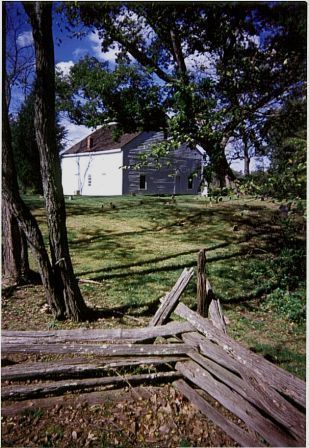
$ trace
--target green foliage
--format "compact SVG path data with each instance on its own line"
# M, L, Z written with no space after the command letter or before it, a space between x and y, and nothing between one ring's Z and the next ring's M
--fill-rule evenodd
M223 186L226 175L233 177L226 160L224 148L231 137L249 137L250 143L258 146L258 140L262 141L261 132L262 116L281 95L292 95L294 91L289 87L304 84L306 59L305 5L298 2L287 5L280 3L259 4L231 3L227 4L209 3L192 4L182 3L160 5L154 2L132 2L125 5L114 3L84 3L67 4L67 13L73 26L84 24L91 29L97 31L102 40L102 52L116 45L119 51L116 67L111 69L92 58L79 63L71 71L71 78L59 89L62 106L77 123L91 126L101 124L106 120L118 120L120 128L127 130L157 128L168 126L169 135L176 143L199 144L208 152L211 169L216 172ZM196 64L192 67L185 63L191 59L196 59ZM134 63L129 59L128 54L134 57ZM297 24L291 24L297 16Z
M96 58L86 56L72 67L69 75L64 77L58 73L57 80L57 106L59 110L65 110L74 122L91 127L97 126L110 121L117 121L121 130L128 132L138 129L149 130L165 127L165 114L162 106L160 88L154 84L150 75L134 65L130 66L120 63L113 71L106 62L99 62Z
M233 189L225 187L221 188L212 187L210 184L209 191L209 196L214 198L225 197L235 195L235 191Z
M20 188L23 193L27 192L31 194L36 193L42 194L42 184L40 170L39 150L37 144L35 132L34 117L35 89L34 88L22 106L15 120L11 122L12 142L15 164ZM60 152L63 148L63 141L66 135L66 130L59 124L59 120L57 117L56 124L56 133L58 149Z
M296 291L292 292L285 290L281 288L276 288L272 293L268 295L267 300L262 306L264 310L273 310L277 312L282 316L288 319L293 322L297 322L301 323L306 320L306 295L305 291Z
M293 322L303 323L306 318L306 294L305 289L306 267L306 259L305 248L290 247L285 247L274 257L267 263L264 261L254 263L251 268L251 275L255 278L255 282L260 285L264 283L266 287L272 285L278 285L275 289L266 294L264 301L261 306L265 310L274 310L281 316Z
M192 446L190 442L188 440L184 439L183 438L180 442L179 448L183 448L190 447Z
M282 288L290 289L294 289L298 287L303 283L306 276L306 257L305 248L294 248L284 247L280 252L277 257L274 258L271 263L271 268L275 275L278 282Z
M306 195L306 160L307 154L306 131L306 102L301 95L301 90L298 95L285 101L283 105L274 117L270 117L264 125L263 134L268 144L268 148L271 165L268 177L263 189L271 196L281 199L289 199L298 198L305 199Z
M37 419L35 418L40 418L44 415L44 411L40 408L36 409L26 409L23 411L23 415L31 419L32 420Z

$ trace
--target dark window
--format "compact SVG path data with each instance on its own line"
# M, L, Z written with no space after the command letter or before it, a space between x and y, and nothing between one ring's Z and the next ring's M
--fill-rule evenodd
M92 178L90 173L88 176L88 186L90 187L92 184Z
M193 178L192 177L188 177L188 188L190 191L193 187Z
M147 188L146 176L144 175L140 175L140 190L146 190Z

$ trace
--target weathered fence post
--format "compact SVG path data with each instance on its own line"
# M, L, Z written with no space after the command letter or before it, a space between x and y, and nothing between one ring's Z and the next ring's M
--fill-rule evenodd
M201 249L198 254L197 267L197 312L203 317L208 317L208 310L210 302L209 298L207 294L206 281L206 272L205 274L206 258L205 249Z

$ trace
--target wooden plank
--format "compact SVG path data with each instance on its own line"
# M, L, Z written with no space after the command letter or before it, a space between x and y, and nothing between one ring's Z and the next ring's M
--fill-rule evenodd
M112 340L127 340L140 341L158 337L170 336L195 330L189 322L169 322L169 323L151 328L147 327L139 328L118 328L98 330L88 329L40 331L13 331L3 330L1 335L4 343L16 343L20 342L27 343L39 343L77 341L102 342Z
M219 381L212 377L212 375L193 361L189 361L182 363L177 363L175 368L188 379L204 390L216 400L246 423L248 427L252 429L262 436L272 446L280 447L287 446L300 446L296 440L284 430L280 428L271 421L260 414L256 408L250 404L237 393L229 388Z
M221 306L219 299L216 299L214 297L210 304L209 309L209 317L212 322L214 326L225 333L227 333L226 323L223 314ZM209 283L209 288L211 288L210 284Z
M188 284L193 275L193 270L192 268L188 270L185 268L172 289L165 297L161 303L157 311L151 320L149 326L151 327L164 324L167 320L175 308L180 297L183 292Z
M268 387L269 385L258 376L248 367L240 363L232 358L219 346L210 341L205 337L197 333L186 333L181 338L187 343L191 343L194 348L199 348L202 354L211 360L215 361L216 364L211 364L208 360L192 351L189 356L205 368L213 366L213 370L209 369L208 370L237 391L241 395L255 405L266 412L301 439L305 441L305 415L286 400L273 388ZM221 370L224 366L225 370ZM220 370L222 373L220 377ZM233 373L237 375L230 375Z
M135 375L120 375L101 378L83 379L58 381L51 383L39 383L34 385L12 386L6 386L1 388L1 396L2 400L22 400L46 396L49 395L60 395L65 393L84 389L89 390L93 390L100 387L111 386L122 384L132 384L151 381L151 382L158 381L163 382L168 380L168 381L181 376L179 372L173 371L163 372Z
M198 394L198 392L191 387L184 381L184 380L180 379L174 382L173 381L173 386L179 391L194 405L214 423L222 429L230 437L239 444L244 447L252 447L265 446L258 440L250 436L249 434L234 423L230 421L214 408L204 399Z
M8 344L2 343L2 354L17 353L59 354L82 354L108 356L144 356L167 355L185 355L190 348L190 345L180 343L170 344L156 344L152 345L148 344L107 344L93 345L73 343L69 344L53 343L43 345L37 344Z
M300 379L294 376L288 372L274 365L262 357L252 352L213 326L213 324L207 319L203 318L180 302L175 310L176 314L183 318L188 320L197 330L203 334L210 340L216 343L220 346L234 359L250 369L258 375L267 383L305 408L305 383Z
M208 339L199 333L195 332L193 333L187 333L182 335L182 339L186 344L190 344L194 348L198 348L203 355L221 365L227 369L241 376L241 364L230 356L223 348L212 342Z
M13 416L17 414L23 413L28 410L43 409L48 409L58 405L58 407L65 406L72 406L75 408L80 404L85 404L92 406L102 404L109 402L119 402L122 400L136 399L137 395L143 398L150 398L152 394L160 390L160 386L154 387L136 386L138 387L122 389L122 388L111 390L102 390L98 392L94 392L74 394L69 394L45 398L37 398L34 400L28 400L17 402L8 402L2 403L1 412L1 416Z
M193 350L188 356L200 365L206 370L223 383L232 389L256 407L263 411L264 415L268 415L271 419L275 420L292 433L294 437L302 443L305 443L305 415L300 412L272 388L265 383L259 382L248 373L246 373L246 381L214 362L207 359ZM242 371L247 371L244 367ZM249 377L251 377L249 382Z
M201 316L206 317L208 316L208 311L210 303L212 299L210 295L207 295L206 284L206 275L205 271L206 263L206 253L205 249L201 249L198 253L197 266L197 311Z
M94 374L98 376L103 374L106 370L111 369L128 366L157 365L174 363L179 361L187 359L180 356L152 356L147 357L132 357L120 358L118 357L113 360L110 358L94 360L87 358L77 362L75 359L63 360L59 362L38 362L24 363L1 368L1 375L2 381L14 381L38 379L63 378L88 377Z

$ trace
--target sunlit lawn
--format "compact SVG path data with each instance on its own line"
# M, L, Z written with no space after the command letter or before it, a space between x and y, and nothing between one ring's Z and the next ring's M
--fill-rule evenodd
M125 197L75 197L67 202L67 224L70 248L76 276L81 279L93 280L100 283L81 283L81 289L88 304L100 308L115 308L136 317L143 316L147 321L158 305L160 299L173 285L184 268L196 265L197 253L200 248L207 248L207 275L223 305L224 311L230 321L229 334L286 368L301 376L305 373L305 346L304 323L295 323L265 306L268 293L278 286L276 277L268 266L275 257L286 236L278 215L278 204L251 198L235 199L224 198L220 203L210 202L204 198L192 196L180 196L174 204L169 197L154 197L129 196ZM37 197L27 197L26 201L30 204L34 213L39 219L41 227L46 239L46 230L42 200ZM196 291L195 277L181 299L194 308ZM65 328L68 323L54 323L59 328ZM304 282L299 289L305 294ZM298 234L300 240L305 236ZM100 327L107 323L101 321Z

